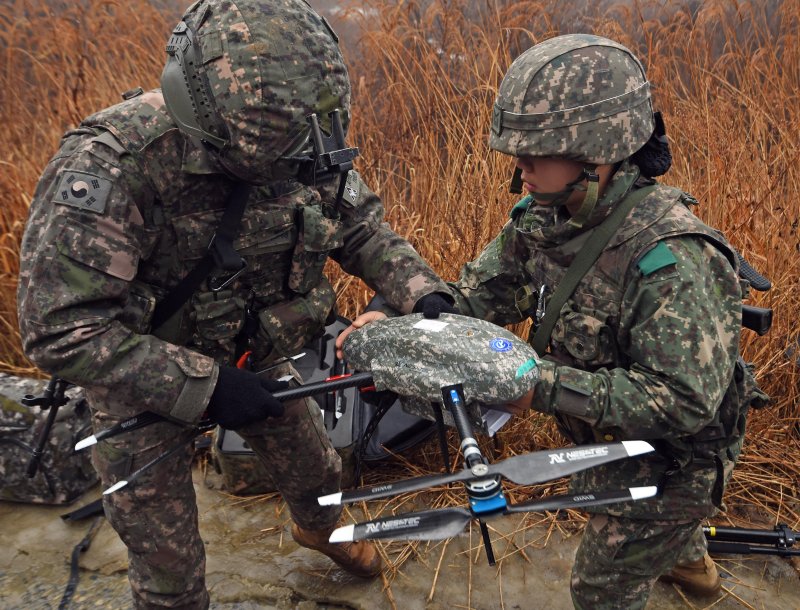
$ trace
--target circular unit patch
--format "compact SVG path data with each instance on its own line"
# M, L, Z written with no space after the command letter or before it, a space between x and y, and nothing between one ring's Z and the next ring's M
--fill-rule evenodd
M490 340L489 345L491 350L497 352L507 352L513 349L513 345L512 341L502 338L498 337Z

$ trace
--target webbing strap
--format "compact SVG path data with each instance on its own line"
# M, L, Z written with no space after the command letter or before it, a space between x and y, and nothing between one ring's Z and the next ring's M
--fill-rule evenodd
M637 190L623 200L601 224L595 228L587 243L576 256L547 304L546 312L533 337L532 345L537 354L544 354L548 344L555 323L558 318L561 308L574 291L578 284L597 260L603 250L629 213L633 208L655 189L657 185L651 185Z
M89 547L93 538L97 532L101 523L102 517L97 517L90 527L86 535L73 549L70 562L70 575L57 610L66 610L70 607L72 599L79 581L80 571L79 562L80 554L86 551Z
M212 270L216 267L229 272L235 272L241 269L244 262L234 249L232 244L238 234L241 221L251 190L250 184L237 182L230 195L219 225L204 256L190 272L180 280L164 298L156 305L151 324L151 332L156 331L174 315L191 296L204 279L208 277Z

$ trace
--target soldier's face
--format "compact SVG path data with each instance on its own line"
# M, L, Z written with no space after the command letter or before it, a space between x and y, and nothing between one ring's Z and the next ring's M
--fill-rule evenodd
M573 182L581 176L584 166L582 162L553 157L515 157L515 165L520 168L523 187L530 194L537 194L558 193L566 190L569 183ZM574 190L565 201L561 197L555 200L545 199L537 199L537 205L565 205L571 214L575 214L582 204L586 191ZM599 165L595 170L599 177L599 192L601 196L613 173L614 165ZM582 183L586 186L586 179Z
M515 158L515 164L522 172L523 188L530 194L540 193L544 194L561 192L567 189L567 185L575 180L582 174L583 164L576 161L552 157L538 157L526 156ZM570 200L574 197L582 199L582 193L572 193ZM542 200L540 205L547 205L548 201Z

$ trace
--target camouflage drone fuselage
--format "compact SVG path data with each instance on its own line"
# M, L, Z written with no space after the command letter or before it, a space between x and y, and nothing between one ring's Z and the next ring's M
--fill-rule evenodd
M528 392L539 379L538 357L532 347L508 330L486 321L458 315L444 314L436 319L426 319L419 313L372 323L348 335L343 347L346 358L353 369L371 371L377 390L391 390L400 396L404 411L434 420L434 409L443 406L442 387L462 384L468 412L473 427L485 432L482 407L502 404L518 398ZM443 408L445 424L453 425L452 416Z

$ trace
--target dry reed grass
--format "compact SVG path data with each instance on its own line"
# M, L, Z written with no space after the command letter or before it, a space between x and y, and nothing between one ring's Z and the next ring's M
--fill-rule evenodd
M665 116L676 163L663 181L686 189L700 199L699 216L723 231L746 257L773 280L773 290L751 295L750 303L774 308L775 318L771 332L762 339L744 331L744 356L755 363L760 381L775 400L772 408L752 414L746 449L727 493L728 512L722 519L733 523L786 521L795 529L799 526L800 448L798 340L800 332L795 316L800 307L800 240L798 234L800 190L799 131L800 52L797 3L723 0L602 2L599 16L590 17L579 2L431 0L427 2L356 0L341 18L362 28L361 40L349 44L354 110L351 138L363 151L357 164L371 186L385 198L388 219L447 280L455 278L462 263L474 257L501 226L514 200L507 192L511 161L486 150L490 111L496 87L514 56L529 45L555 34L586 30L616 39L638 51L655 86L655 103ZM134 86L155 87L163 60L163 46L176 15L161 13L144 0L91 2L91 12L70 3L50 12L51 3L15 0L0 6L0 34L4 61L0 75L0 112L6 141L0 156L2 191L0 222L0 369L19 374L36 373L20 351L14 308L19 238L37 177L56 147L61 133L88 114L117 101L119 92ZM486 450L497 458L564 443L547 419L533 414L513 421ZM330 267L344 315L355 315L371 296L364 284ZM402 462L402 476L440 470L439 456L428 443ZM463 502L461 491L439 490L424 495L425 505L436 506ZM529 489L509 489L513 500L559 491L562 481ZM401 476L395 463L366 472L367 482ZM371 515L408 509L406 498L368 507ZM396 567L416 553L414 545L391 546ZM571 512L566 520L549 518L550 527L571 527L582 518Z
M145 0L129 2L110 0L83 3L12 0L0 5L0 47L3 56L0 68L0 120L3 126L4 143L0 155L0 183L2 189L0 213L0 368L16 374L37 374L21 352L15 309L16 277L18 273L18 248L27 211L39 175L57 148L60 137L66 130L74 127L86 116L120 100L119 93L139 85L146 89L156 87L163 63L164 45L177 17L160 13Z

